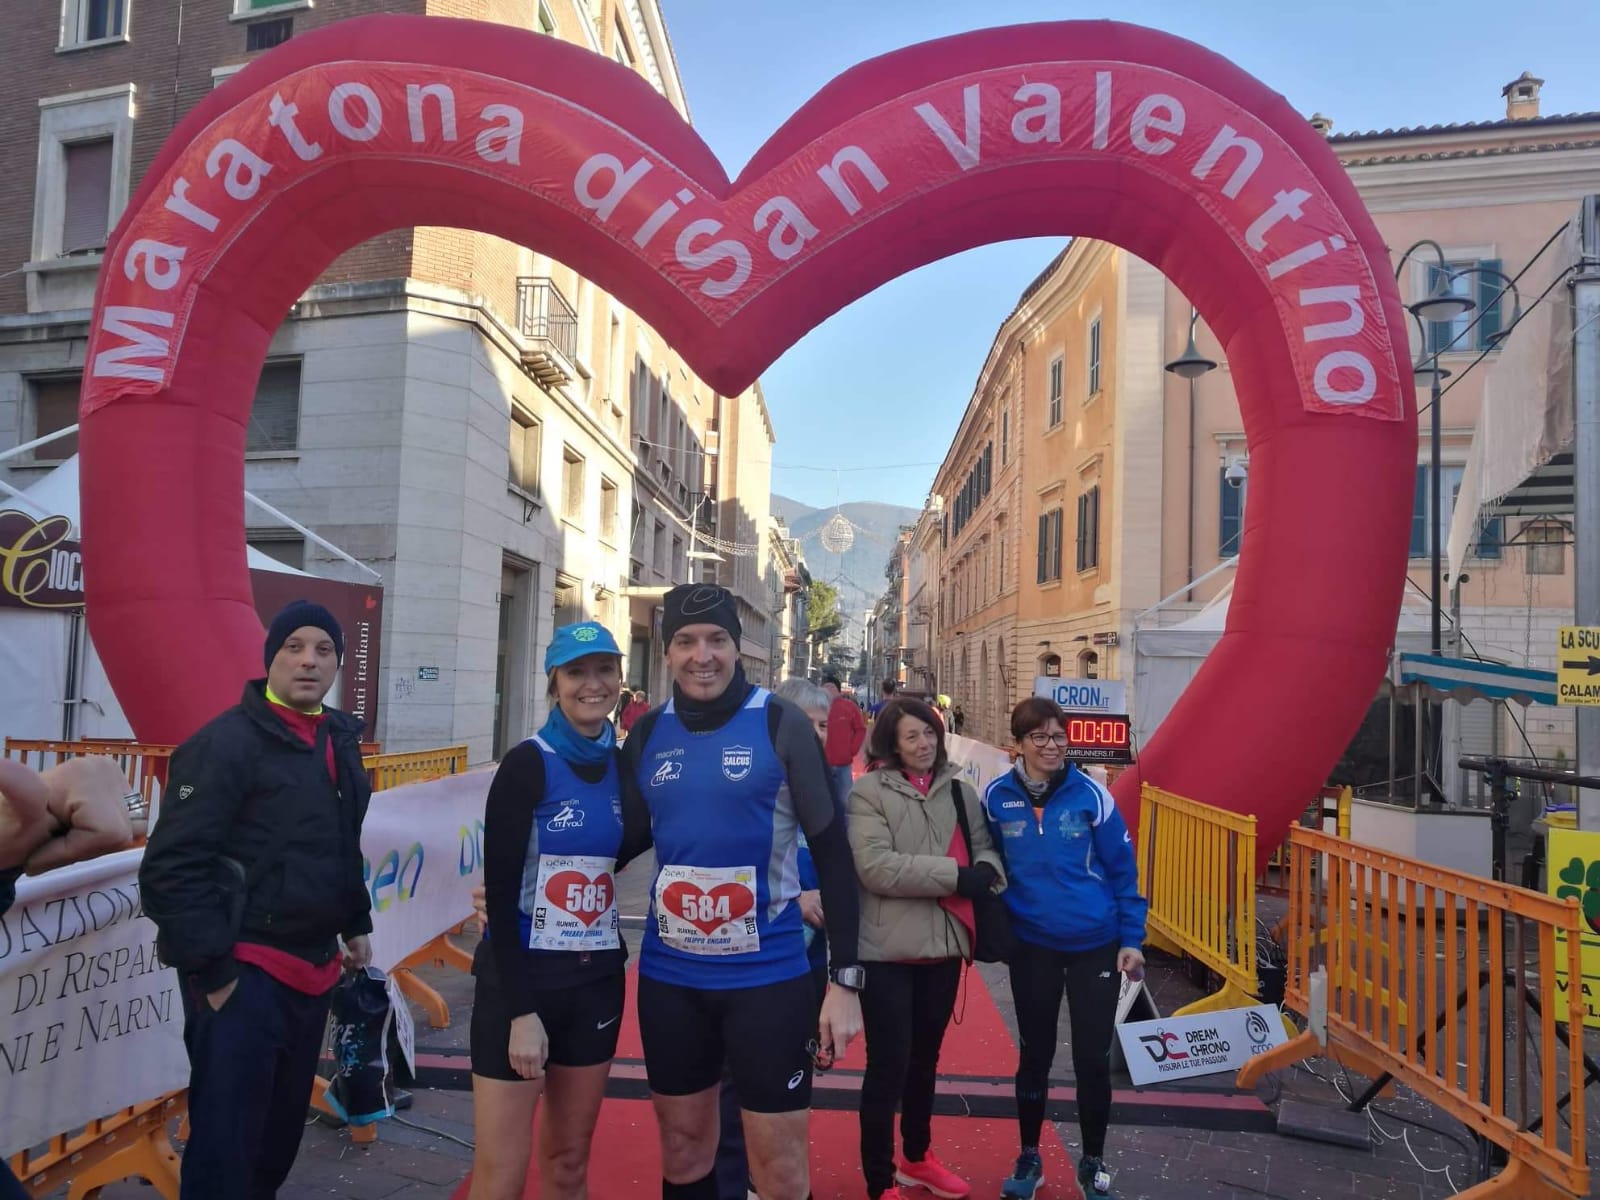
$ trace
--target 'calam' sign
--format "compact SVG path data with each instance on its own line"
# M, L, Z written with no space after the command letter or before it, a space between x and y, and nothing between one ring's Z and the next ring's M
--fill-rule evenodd
M1126 700L1126 684L1122 681L1114 680L1066 679L1041 676L1035 679L1034 695L1052 700L1064 710L1123 714L1128 712Z

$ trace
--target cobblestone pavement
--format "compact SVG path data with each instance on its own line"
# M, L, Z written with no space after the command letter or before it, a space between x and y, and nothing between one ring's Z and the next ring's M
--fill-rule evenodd
M1256 1113L1251 1131L1198 1128L1172 1124L1132 1125L1115 1112L1107 1149L1121 1200L1329 1200L1346 1197L1434 1200L1474 1183L1476 1156L1465 1130L1414 1095L1385 1096L1369 1125L1371 1143L1362 1150L1279 1136L1266 1113ZM365 1200L448 1200L470 1166L473 1131L469 1091L418 1087L412 1108L382 1126L379 1142L369 1148L353 1146L344 1132L316 1121L308 1128L303 1148L282 1200L336 1196ZM1265 1081L1257 1096L1270 1110L1289 1097L1324 1107L1340 1107L1338 1069L1320 1060ZM432 1031L418 1015L418 1046L439 1053L465 1053L471 978L442 969L422 972L451 1004L452 1026ZM1201 994L1178 964L1153 959L1148 982L1160 1012L1169 1012ZM1002 1015L1015 1035L1008 984L1003 966L981 968ZM1070 1087L1070 1033L1064 1009L1055 1082ZM642 913L638 871L624 873L618 884L633 876L634 889L619 887L623 913ZM149 1188L129 1182L103 1190L105 1200L150 1200ZM1063 1143L1076 1155L1079 1142L1075 1123L1056 1125ZM998 1196L998 1182L974 1181L974 1198ZM1588 1121L1591 1139L1600 1133L1600 1113ZM1231 1076L1218 1076L1215 1087L1231 1091ZM1040 1197L1062 1197L1060 1189L1046 1188ZM1007 1073L1012 1064L996 1064L997 1073Z

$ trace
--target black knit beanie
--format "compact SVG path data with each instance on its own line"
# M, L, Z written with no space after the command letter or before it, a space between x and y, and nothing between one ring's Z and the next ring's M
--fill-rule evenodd
M264 648L264 663L269 670L276 655L291 634L302 627L314 627L326 632L333 641L337 657L342 661L345 645L342 628L331 612L323 606L307 600L297 600L289 604L276 615L268 628Z
M742 631L735 599L728 590L719 586L702 584L686 584L676 586L667 592L663 602L662 637L664 644L669 644L677 632L686 626L708 624L719 626L728 632L737 644L741 639Z

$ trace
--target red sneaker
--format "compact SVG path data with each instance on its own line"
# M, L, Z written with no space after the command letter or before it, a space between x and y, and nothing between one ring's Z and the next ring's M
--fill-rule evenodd
M969 1195L970 1186L940 1162L930 1151L921 1162L902 1161L896 1175L897 1183L922 1187L943 1200L964 1200Z

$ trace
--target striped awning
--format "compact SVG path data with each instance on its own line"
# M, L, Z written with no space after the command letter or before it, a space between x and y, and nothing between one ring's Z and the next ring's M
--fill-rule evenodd
M1555 455L1499 500L1485 506L1484 516L1504 515L1534 518L1570 516L1575 510L1575 472L1573 452L1569 449Z
M1555 672L1509 667L1492 663L1420 654L1401 654L1399 660L1399 677L1401 684L1418 684L1438 695L1466 702L1476 698L1507 700L1524 705L1557 703Z

